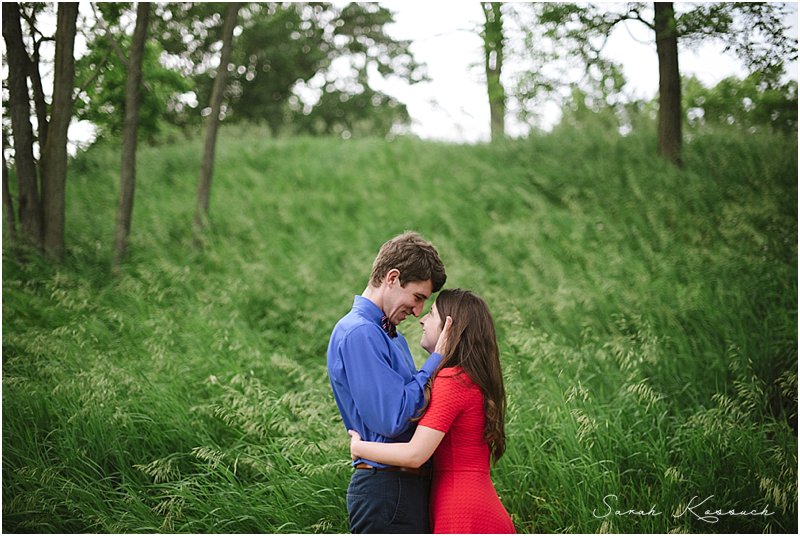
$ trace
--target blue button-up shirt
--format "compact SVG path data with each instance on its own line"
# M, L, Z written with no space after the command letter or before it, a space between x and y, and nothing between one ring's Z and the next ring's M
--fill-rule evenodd
M397 338L390 338L381 327L381 320L384 314L379 307L367 298L356 295L352 310L337 323L333 330L327 352L327 367L334 395L346 429L354 429L367 441L390 442L406 442L410 440L416 427L410 420L424 403L424 386L443 358L439 353L433 353L418 372L405 339L399 332ZM378 467L386 465L360 458L353 463L365 462Z

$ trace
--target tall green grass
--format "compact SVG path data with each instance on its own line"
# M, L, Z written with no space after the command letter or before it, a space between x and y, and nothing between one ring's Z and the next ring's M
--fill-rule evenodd
M448 286L474 289L489 302L497 324L509 402L507 453L493 471L496 488L520 532L796 532L797 524L797 139L721 132L692 138L685 147L686 168L678 171L655 157L655 137L568 130L502 145L459 146L413 140L271 139L254 131L222 130L212 193L212 227L201 252L192 246L191 226L201 142L141 149L129 260L116 277L109 270L118 185L118 151L99 147L71 161L68 186L68 258L54 266L32 258L20 263L3 243L3 531L14 532L346 532L345 490L350 476L348 441L326 379L325 354L330 329L365 286L374 254L386 239L406 229L416 229L436 244L448 268ZM684 510L712 495L702 509L771 512L770 516L728 515L708 524ZM414 347L422 330L410 320L400 326ZM622 515L629 510L651 511L661 515Z

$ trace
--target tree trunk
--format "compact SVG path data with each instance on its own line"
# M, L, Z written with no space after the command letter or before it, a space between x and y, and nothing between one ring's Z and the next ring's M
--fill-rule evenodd
M225 16L223 31L223 39L220 63L214 83L211 99L211 111L208 122L200 173L195 216L194 220L195 242L198 243L199 236L208 224L209 214L210 192L213 170L216 139L220 120L220 113L226 81L227 69L231 54L234 28L241 3L232 2L228 4Z
M59 3L58 7L54 67L54 85L50 120L46 144L42 150L42 192L44 220L44 244L45 252L50 258L59 259L63 257L64 249L65 214L65 196L67 168L67 134L72 115L73 106L74 58L74 45L78 7L78 3Z
M140 89L142 77L142 64L150 7L150 3L140 2L137 8L137 16L128 68L128 76L126 84L125 113L123 129L123 140L121 166L121 180L120 197L116 221L115 242L113 261L114 269L126 258L128 240L131 224L135 185L135 171L138 131L140 100Z
M47 110L47 106L41 76L39 71L40 59L40 50L41 40L34 44L33 60L29 64L29 75L32 85L37 120L38 126L37 130L38 132L39 146L43 147L46 143L48 127Z
M678 61L677 32L673 3L655 2L655 27L656 43L659 66L659 100L658 123L658 137L659 151L661 155L677 166L682 166L681 149L682 142L681 125L682 114L681 105L681 86Z
M485 17L484 36L485 68L490 109L491 141L503 140L505 134L505 123L506 99L504 88L500 80L503 60L503 33L501 3L492 3L486 2L482 4Z
M2 3L3 35L6 45L8 68L9 109L12 125L14 148L14 157L18 186L18 206L22 237L29 244L40 250L43 244L42 217L42 209L37 171L33 153L33 134L30 118L31 112L27 81L29 59L22 39L19 5L15 3Z
M9 239L13 247L17 243L16 224L12 198L9 191L8 170L7 163L5 157L5 138L4 136L2 151L2 186L3 208L6 218L6 222Z

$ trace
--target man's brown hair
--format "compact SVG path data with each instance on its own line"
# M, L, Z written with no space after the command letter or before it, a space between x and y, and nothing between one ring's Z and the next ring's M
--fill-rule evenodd
M392 269L397 269L400 273L400 282L403 287L409 282L432 280L432 292L437 292L443 287L447 277L444 266L435 247L416 232L406 231L383 244L373 264L370 282L371 286L379 286L388 272Z

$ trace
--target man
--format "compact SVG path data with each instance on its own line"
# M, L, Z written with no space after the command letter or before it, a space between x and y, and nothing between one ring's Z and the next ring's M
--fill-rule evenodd
M407 442L412 437L415 427L410 421L424 404L424 386L441 361L441 354L433 353L418 372L405 339L395 327L410 315L420 317L426 300L444 285L446 278L445 269L434 246L414 232L406 232L386 242L381 248L373 264L370 282L362 295L355 297L353 309L334 326L327 353L327 367L335 398L346 429L356 430L366 441ZM428 503L430 479L430 466L414 470L388 466L364 459L353 461L354 470L347 494L347 505L351 533L429 533Z

